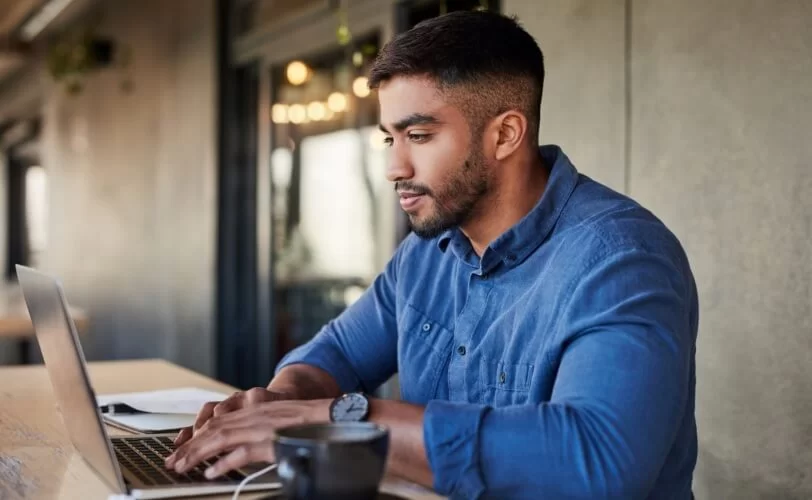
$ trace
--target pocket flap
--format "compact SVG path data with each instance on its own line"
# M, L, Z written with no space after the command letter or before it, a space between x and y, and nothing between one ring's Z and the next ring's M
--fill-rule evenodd
M487 387L510 391L529 391L531 386L534 366L530 364L514 364L501 361L495 362L484 358L482 364L483 378Z

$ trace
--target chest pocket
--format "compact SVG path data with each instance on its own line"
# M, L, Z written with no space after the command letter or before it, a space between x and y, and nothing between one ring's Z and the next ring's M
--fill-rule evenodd
M496 407L525 404L528 400L534 373L534 366L530 364L513 364L498 360L493 360L483 357L480 366L480 379L483 389L481 402Z
M406 305L398 322L399 344L398 355L401 398L405 401L417 404L425 404L429 401L447 396L448 391L446 373L451 353L453 334L450 330L426 314L410 305Z

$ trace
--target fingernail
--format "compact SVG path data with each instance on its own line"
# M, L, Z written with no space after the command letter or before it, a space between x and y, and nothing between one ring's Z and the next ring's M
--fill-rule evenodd
M180 459L175 466L176 470L180 471L185 465L186 464L186 460L184 459Z
M172 454L165 459L165 464L170 467L171 467L175 460L175 458Z
M216 476L215 471L216 470L212 467L210 467L205 470L204 474L207 479L212 479Z

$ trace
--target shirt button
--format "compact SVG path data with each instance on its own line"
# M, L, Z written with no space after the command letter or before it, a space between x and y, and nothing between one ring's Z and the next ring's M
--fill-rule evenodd
M500 384L504 384L506 381L506 374L505 372L501 372L499 376L499 382Z
M465 356L466 354L466 350L465 346L461 345L457 348L457 351L460 356Z
M424 332L428 332L431 328L431 324L427 322L422 325L422 329Z

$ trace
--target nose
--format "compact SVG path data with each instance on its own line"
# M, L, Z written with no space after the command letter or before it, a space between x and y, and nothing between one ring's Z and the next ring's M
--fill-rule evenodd
M412 179L414 172L411 162L403 148L398 147L396 144L391 147L390 159L386 171L386 176L387 180L394 183L403 180Z

